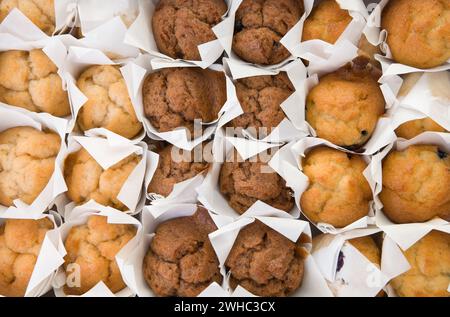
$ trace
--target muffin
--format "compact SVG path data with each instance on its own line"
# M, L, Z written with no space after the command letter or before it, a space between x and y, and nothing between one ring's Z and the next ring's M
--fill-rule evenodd
M202 60L197 46L217 39L211 28L222 21L222 17L227 11L227 6L224 0L210 0L194 1L172 0L160 0L155 9L152 20L152 26L154 38L157 46L160 52L173 58L192 60Z
M67 236L64 244L67 254L65 257L64 269L69 272L73 272L69 266L77 265L74 267L79 271L80 285L64 285L64 291L66 295L82 295L88 291L101 281L115 294L126 287L117 264L115 257L120 251L136 234L136 228L129 224L112 224L107 222L107 217L102 216L92 215L88 219L86 224L75 226L71 228Z
M220 191L225 197L229 204L237 213L242 214L250 207L259 200L275 208L290 212L294 206L294 200L291 189L286 186L285 180L268 166L267 163L262 162L259 157L255 160L254 158L244 161L239 157L235 149L232 158L227 159L222 165L219 177L219 187Z
M142 130L142 126L137 117L129 96L126 84L119 69L115 66L107 65L96 65L89 68L82 73L78 79L77 85L80 90L88 99L78 113L77 121L79 128L83 131L95 128L105 128L126 138L133 138Z
M52 35L55 29L55 13L54 0L0 0L0 23L13 9L17 8L18 9L39 28L48 35Z
M306 250L301 246L300 239L295 243L276 231L257 220L241 229L229 254L225 263L226 269L230 274L230 286L234 289L239 285L255 295L266 297L277 297L288 296L293 293L301 286L304 274L304 264L307 254Z
M286 34L300 19L304 11L302 0L243 0L236 13L235 18L234 36L232 46L233 51L242 59L251 63L266 65L275 65L287 59L290 55L289 51L279 42Z
M80 205L86 203L91 199L100 204L124 211L128 209L117 197L126 181L141 159L138 155L132 154L109 168L105 171L86 150L83 148L78 151L68 155L65 161L64 172L64 178L68 188L67 195L75 204Z
M444 151L433 145L413 145L402 151L393 151L383 160L382 167L382 190L379 197L383 205L383 212L392 221L396 223L406 223L425 222L437 216L450 221L450 156Z
M181 150L171 145L167 146L160 151L159 152L159 159L158 166L148 187L148 193L155 193L163 196L167 196L172 192L174 185L194 177L199 174L206 173L209 168L210 164L204 160L203 154L201 160L197 162L195 153L199 151L201 152L203 148L203 144L200 144L190 152ZM172 153L175 153L181 156L172 158ZM181 154L180 151L184 151Z
M341 9L338 3L334 0L324 0L317 5L305 21L302 36L302 41L314 40L315 39L321 40L329 43L334 44L350 23L352 19L347 10Z
M42 50L37 49L29 51L23 51L15 50L5 51L0 53L0 102L23 108L36 112L46 112L55 116L64 117L70 115L71 113L67 92L63 90L63 85L60 77L57 73L57 67Z
M214 71L207 69L186 67L184 68L166 68L150 74L145 79L142 90L144 111L145 115L156 130L160 132L167 132L182 127L187 128L192 134L194 130L194 120L198 119L205 123L211 122L217 119L220 110L226 101L226 84L225 75L221 72Z
M419 68L431 68L445 63L450 57L450 47L448 44L450 41L450 4L448 0L391 0L383 10L381 21L381 27L387 31L387 41L394 60L400 63Z
M404 254L411 267L408 271L397 277L392 280L391 284L398 296L405 297L450 297L450 292L447 290L450 282L450 235L439 231L432 231L407 250Z
M55 168L55 160L61 145L61 138L56 134L49 131L40 131L31 127L16 127L0 132L0 204L6 206L12 206L14 200L19 199L30 206L47 185L50 180Z
M309 178L309 184L307 189L302 195L300 199L300 204L303 212L312 222L319 223L326 223L338 228L344 227L369 214L369 203L372 199L372 195L370 187L362 172L368 166L361 156L348 154L328 147L316 147L307 154L302 163L303 173Z
M423 119L418 119L406 122L400 125L395 131L397 136L406 139L411 139L423 133L428 131L441 132L446 132L446 129L441 126L430 118L425 118Z
M321 77L318 84L309 92L306 102L306 120L315 130L319 138L325 139L337 145L353 150L358 149L368 141L372 134L380 117L384 112L385 101L377 81L373 76L372 70L366 58L357 58L352 62L334 72Z
M237 96L244 113L230 122L229 125L235 128L240 128L254 130L260 138L264 132L267 135L285 119L286 115L280 106L295 90L286 73L282 72L274 76L256 76L236 80L235 84Z
M222 283L222 276L219 269L219 262L207 234L216 231L216 227L205 209L199 208L193 216L171 219L159 225L153 238L143 262L143 274L148 285L157 296L196 297L213 282Z

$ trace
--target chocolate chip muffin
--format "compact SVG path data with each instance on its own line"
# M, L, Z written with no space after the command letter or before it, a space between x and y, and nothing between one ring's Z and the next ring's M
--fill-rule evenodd
M204 160L204 158L202 154L203 144L198 145L193 151L183 151L171 145L167 146L159 152L159 158L158 167L154 174L152 179L147 189L148 193L155 193L163 196L167 196L172 192L174 185L194 177L199 174L206 173L209 168L210 164Z
M166 68L150 74L145 79L142 89L144 110L146 116L155 129L161 132L167 132L182 127L186 128L192 133L194 130L194 120L198 119L205 123L211 122L217 119L220 110L226 101L226 82L224 73L206 69L186 67L187 68Z
M450 292L447 291L450 281L450 235L439 231L432 231L424 237L406 251L404 254L411 266L411 269L392 280L391 284L398 296L405 297L450 297Z
M333 44L334 44L350 23L352 19L347 10L341 9L338 3L334 0L324 0L316 6L306 20L304 24L302 36L302 41L317 39Z
M362 172L368 166L360 156L348 154L328 147L316 147L307 154L302 163L303 173L309 178L309 183L308 187L301 197L300 202L303 213L313 222L320 223L327 223L339 228L344 227L369 214L369 203L372 199L372 195L370 187Z
M383 160L382 167L382 179L383 187L379 197L384 206L383 211L386 216L396 223L407 223L424 222L438 216L444 219L450 220L450 156L444 151L433 145L413 145L402 151L393 151Z
M244 0L236 12L234 34L232 48L237 55L244 60L251 63L266 65L275 65L287 59L290 55L289 51L279 42L284 36L300 19L304 11L303 6L303 1L299 0Z
M196 0L192 1L176 0L160 0L155 9L152 20L152 26L154 38L159 51L173 58L192 60L200 60L201 58L198 48L199 45L215 40L216 37L211 28L222 21L222 16L227 12L227 6L224 0Z
M292 191L287 187L284 179L269 167L267 163L261 161L259 157L243 161L235 150L230 157L222 165L219 178L219 187L220 191L225 197L229 204L237 213L242 214L250 207L259 200L274 207L285 211L290 212L294 206L294 199L292 196Z
M80 285L64 285L64 291L66 295L81 295L85 293L101 281L115 294L126 287L117 264L115 257L118 252L136 235L136 228L128 224L112 224L107 222L107 217L102 216L92 215L88 219L86 224L75 226L70 229L64 244L67 254L65 258L64 268L68 274L74 274L74 269L79 271Z
M199 208L193 216L171 219L159 225L151 242L150 247L143 261L143 271L146 282L157 296L196 297L213 282L221 284L223 279L219 269L219 262L207 235L217 229L206 210Z
M67 116L71 114L67 92L63 90L62 82L60 77L57 73L57 67L41 49L34 49L36 50L26 51L13 50L0 53L0 102L23 108L36 112L46 112L56 116L63 117Z
M50 180L55 168L55 160L61 145L61 139L57 134L47 131L40 131L31 127L16 127L4 131L0 133L0 204L6 206L12 206L14 200L19 199L29 205L38 197Z
M358 149L369 140L377 124L379 118L384 112L385 101L377 81L373 76L372 68L368 64L368 59L360 57L336 71L321 77L318 84L309 92L306 102L306 120L315 130L319 138L325 139L337 145L353 150Z
M236 93L244 113L230 122L229 126L236 128L240 128L254 130L258 136L263 132L267 135L286 118L285 114L280 106L295 90L286 73L283 72L274 76L257 76L240 79L235 81ZM261 130L264 127L267 131Z
M84 131L95 128L105 128L126 138L133 138L142 130L142 126L137 117L129 95L125 81L120 71L116 66L108 65L96 65L89 68L82 73L78 79L77 85L80 90L88 99L78 113L77 122L81 130Z
M381 22L381 28L388 31L387 42L395 61L404 64L418 68L431 68L445 63L450 57L450 47L448 44L450 40L450 4L448 0L391 0L383 10Z
M289 296L301 286L304 274L304 260L306 259L307 253L300 243L300 239L295 243L285 237L281 234L262 223L257 220L241 229L225 263L227 271L231 273L230 278L230 286L234 289L239 285L255 295L266 297L276 297Z
M38 257L44 239L47 232L53 228L53 223L47 218L43 218L39 220L7 219L0 227L0 295L10 297L19 297L24 296Z
M68 155L65 161L64 172L64 178L68 187L67 196L78 205L82 205L92 199L100 204L124 211L128 209L117 197L126 181L142 158L133 154L117 163L106 170L104 170L86 150L83 148L78 151Z
M422 119L419 119L406 122L399 126L395 131L396 135L399 137L407 139L411 139L423 133L428 131L439 132L446 132L446 129L441 126L430 118L426 118Z
M0 22L2 22L7 15L14 9L17 8L29 19L39 28L48 35L50 35L54 32L55 28L55 13L54 0L0 0Z

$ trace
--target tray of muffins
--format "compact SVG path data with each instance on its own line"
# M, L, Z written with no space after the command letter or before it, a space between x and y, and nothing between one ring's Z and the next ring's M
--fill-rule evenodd
M0 297L72 296L97 297L450 297L450 4L448 0L194 0L131 0L117 1L46 0L40 1L0 1Z

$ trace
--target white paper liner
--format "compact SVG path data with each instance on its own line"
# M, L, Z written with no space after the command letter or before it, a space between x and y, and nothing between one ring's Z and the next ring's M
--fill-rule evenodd
M432 230L438 230L450 233L450 226L449 222L437 217L429 221L422 223L394 224L386 217L382 211L383 206L378 196L382 190L382 160L393 150L403 150L412 145L422 144L437 145L445 151L450 152L450 133L444 133L426 132L410 140L399 139L391 144L382 151L373 156L369 168L373 181L375 181L375 195L374 199L376 212L376 225L383 231L404 250L408 249L411 246Z
M136 248L139 244L142 238L142 224L136 219L127 214L109 207L105 207L91 201L87 204L74 208L65 218L65 223L60 227L61 239L59 245L58 251L62 259L67 253L64 246L64 242L72 227L85 224L89 216L96 215L107 217L108 223L117 224L130 224L136 227L137 231L135 237L130 240L115 256L117 263L123 277L124 273L121 268L122 264L127 260L129 256ZM102 281L101 281L86 293L80 296L85 297L127 297L136 296L128 286L114 295ZM66 273L61 265L53 282L54 293L56 297L64 297L69 296L64 293L63 288L66 282ZM124 282L128 285L124 277Z

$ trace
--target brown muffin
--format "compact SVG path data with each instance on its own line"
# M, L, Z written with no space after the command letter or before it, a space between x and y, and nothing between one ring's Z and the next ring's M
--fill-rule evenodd
M407 139L411 139L423 133L428 131L441 132L446 132L446 129L441 126L430 118L426 118L422 119L418 119L406 122L399 126L395 131L396 135L399 137Z
M0 0L0 23L13 9L17 8L18 9L39 28L48 35L50 35L54 32L55 28L55 13L54 0Z
M67 116L71 114L67 92L63 90L62 81L60 77L57 73L57 67L42 50L37 49L29 51L21 51L17 50L5 51L0 53L0 102L2 102L36 112L46 112L56 116L63 117Z
M10 297L19 297L24 296L38 257L46 233L53 228L53 223L47 218L43 218L39 220L11 219L6 220L0 227L0 295Z
M448 44L450 41L450 2L447 0L391 0L383 10L381 22L381 27L388 31L387 42L394 59L400 63L419 68L431 68L445 63L450 57L450 47Z
M199 144L194 150L189 152L181 150L171 145L167 146L159 152L159 159L158 166L147 189L148 193L155 193L164 196L168 196L172 191L175 184L182 182L188 179L192 178L201 173L206 173L209 168L210 164L204 160L203 156L201 162L196 162L195 152L201 151L203 148L203 144ZM176 153L177 157L172 157L172 153Z
M193 297L198 295L213 282L221 284L223 279L219 269L219 261L207 235L217 229L215 225L205 209L199 208L193 216L171 219L159 225L153 238L149 249L143 261L143 271L146 282L157 296Z
M116 66L108 65L96 65L89 68L82 73L78 79L77 85L80 90L88 99L78 113L77 122L80 129L84 131L95 128L105 128L126 138L134 138L142 129L142 124L138 120L129 95L125 81L120 71Z
M159 51L173 58L192 60L200 60L201 58L198 48L199 45L215 40L216 37L211 28L221 22L222 16L227 12L227 6L224 0L195 0L191 1L177 0L160 0L155 9L152 20L152 26L154 38Z
M107 222L107 217L102 216L92 215L88 219L86 224L75 226L71 228L64 243L67 254L65 257L64 269L72 273L68 266L76 264L75 268L79 269L80 285L64 285L64 291L66 295L81 295L85 293L101 281L115 294L126 287L115 259L116 254L136 235L136 228L128 224L111 224Z
M383 211L393 222L400 223L405 223L424 222L438 216L444 219L450 220L450 157L446 152L433 145L413 145L402 151L393 151L383 160L382 167L382 179L383 187L379 197L384 206Z
M450 297L450 293L447 291L450 281L450 235L439 231L432 231L407 250L404 254L411 266L411 269L392 280L391 284L398 296L405 297Z
M302 36L302 41L306 41L316 39L322 40L329 43L334 44L350 23L352 19L347 10L341 9L338 3L334 0L324 0L316 6L306 20L304 24Z
M248 62L265 65L272 65L277 64L287 59L290 55L289 51L280 43L281 38L298 22L304 12L303 1L299 0L243 0L236 13L233 42L232 46L233 50L239 57Z
M225 197L229 204L237 213L242 214L250 207L259 200L274 207L285 211L290 212L294 206L294 200L291 189L286 186L285 180L268 166L267 163L262 162L259 157L255 160L254 158L244 161L239 157L235 149L233 154L233 159L228 159L222 165L219 178L219 185L220 191Z
M55 159L60 149L61 143L60 137L55 133L47 131L40 131L31 127L16 127L4 131L0 133L0 204L6 206L12 206L15 199L19 199L30 205L39 195L48 183L54 171L55 165Z
M339 228L344 227L369 214L369 203L372 199L372 195L370 187L362 172L368 166L360 156L352 155L327 147L317 147L310 151L302 162L303 172L309 179L309 185L305 192L301 196L300 202L302 210L307 217L313 222L320 223L318 222L327 223Z
M371 136L377 124L379 118L384 112L385 101L377 81L373 76L372 70L368 63L368 59L360 57L336 71L321 77L318 84L309 92L306 102L306 120L315 130L319 138L325 139L335 144L352 150L357 149L366 143Z
M146 116L154 127L160 132L167 132L181 127L185 127L192 133L194 130L194 120L199 119L205 123L211 122L217 119L219 112L226 100L226 82L224 73L206 69L185 67L187 68L168 68L149 74L145 80L142 88L144 111Z
M262 223L257 220L241 229L225 263L226 269L231 273L230 280L230 286L234 289L239 285L255 295L266 297L276 297L289 296L301 286L304 274L304 261L307 255L306 251L301 245L299 240L295 244L281 234Z
M267 128L267 135L286 118L285 114L280 105L294 92L294 88L285 72L272 76L257 76L240 79L235 81L236 93L244 113L230 122L229 126L246 129L254 129L258 136L261 128Z
M64 178L68 188L67 195L75 204L80 205L85 203L92 199L100 204L124 211L128 209L117 197L127 179L142 158L133 154L117 163L106 170L104 170L86 150L83 148L78 151L68 155L65 161L64 172Z

